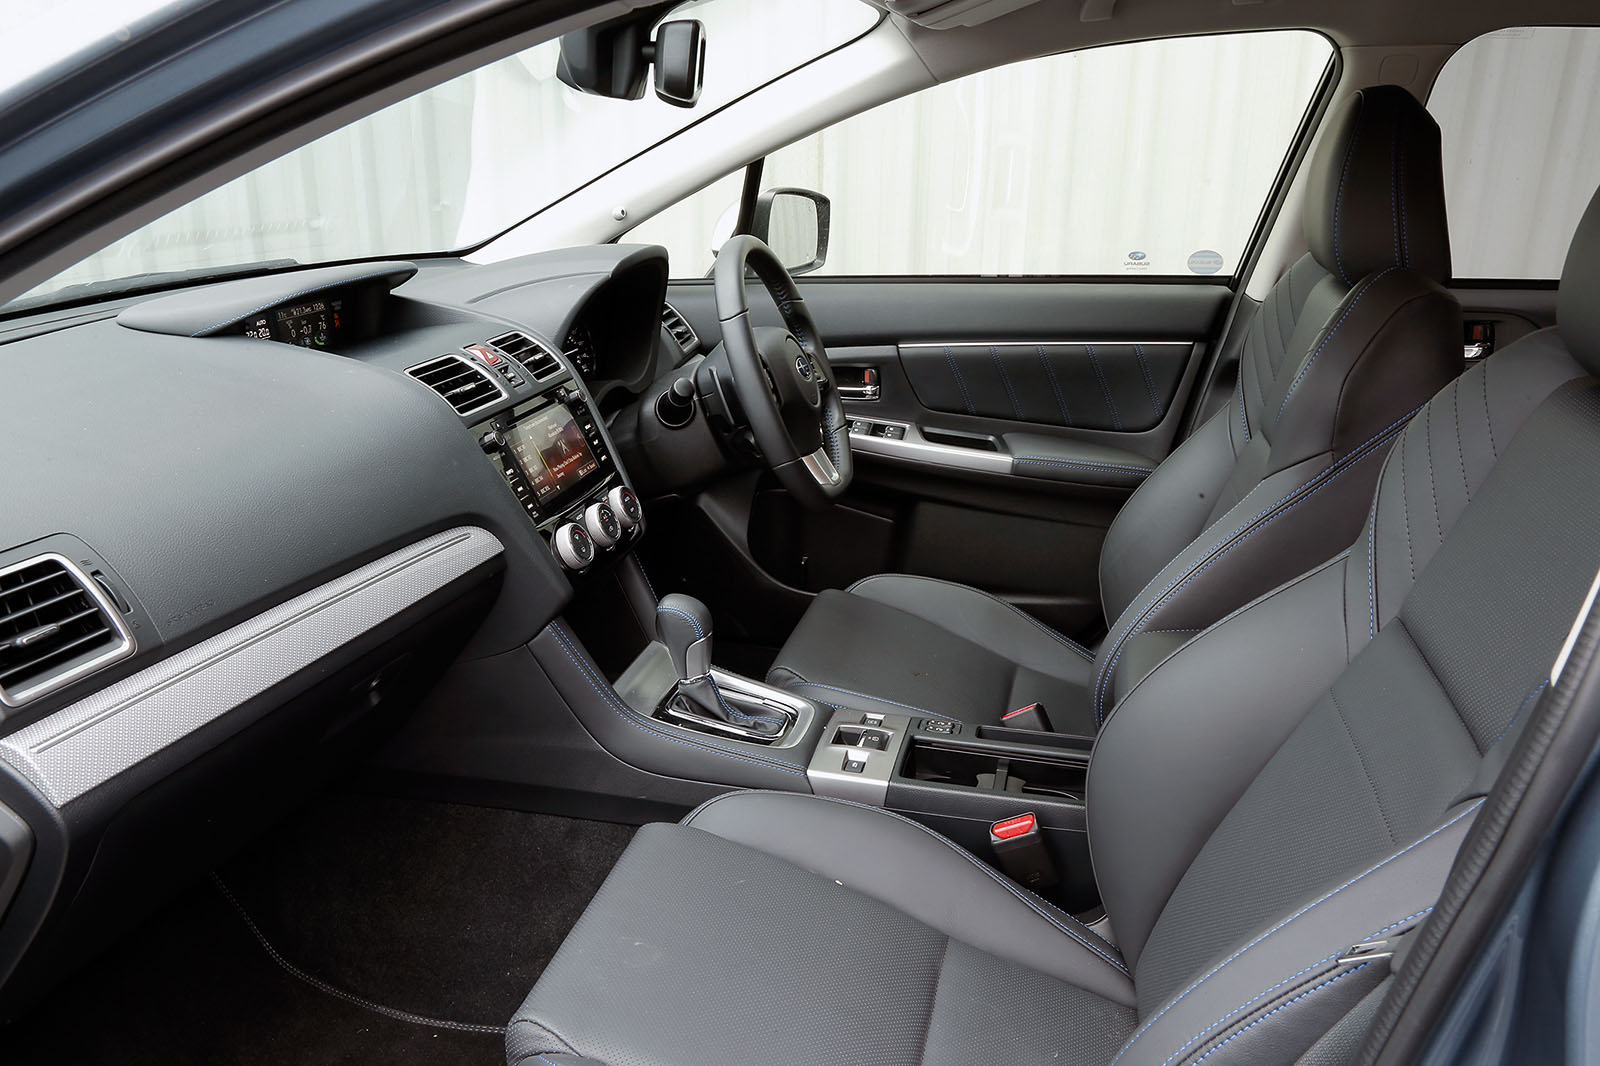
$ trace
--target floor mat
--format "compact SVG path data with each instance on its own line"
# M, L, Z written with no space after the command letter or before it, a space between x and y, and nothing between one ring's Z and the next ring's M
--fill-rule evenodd
M218 886L208 885L163 912L66 987L32 1018L4 1033L8 1062L267 1064L301 1063L391 1066L395 1063L495 1066L504 1059L500 1032L631 838L633 827L509 811L352 794L327 798L218 872ZM488 1033L442 1028L427 1019L486 1027ZM351 1000L383 1005L384 1014Z

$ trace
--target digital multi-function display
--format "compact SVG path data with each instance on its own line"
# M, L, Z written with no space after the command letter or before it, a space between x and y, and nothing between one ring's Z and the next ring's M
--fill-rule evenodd
M585 438L584 432L566 406L555 404L533 414L511 426L505 433L506 446L533 492L535 500L541 504L556 497L597 469L599 465Z
M281 308L256 316L245 323L245 336L257 339L278 341L310 348L325 348L336 343L344 330L342 299L318 300Z

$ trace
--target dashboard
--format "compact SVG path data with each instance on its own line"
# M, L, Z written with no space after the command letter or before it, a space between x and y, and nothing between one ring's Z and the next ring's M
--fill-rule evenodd
M697 353L666 328L666 252L653 246L608 246L547 253L498 264L381 262L289 271L0 322L0 421L7 425L8 460L0 484L0 620L20 604L20 641L0 631L0 1015L13 1012L9 989L48 986L48 974L93 948L96 921L134 903L123 887L143 884L192 811L201 838L219 810L206 790L240 780L240 754L288 745L304 772L361 732L345 723L401 714L454 662L516 655L570 605L578 584L644 536L644 517L605 420ZM290 792L269 776L255 796ZM31 613L61 609L63 623Z

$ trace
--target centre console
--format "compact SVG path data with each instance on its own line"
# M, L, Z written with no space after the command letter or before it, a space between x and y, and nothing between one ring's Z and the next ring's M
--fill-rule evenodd
M557 561L568 570L583 571L605 552L625 552L643 531L642 505L626 483L599 421L576 385L558 385L534 399L519 404L474 428L481 447L488 453L528 515L549 542Z

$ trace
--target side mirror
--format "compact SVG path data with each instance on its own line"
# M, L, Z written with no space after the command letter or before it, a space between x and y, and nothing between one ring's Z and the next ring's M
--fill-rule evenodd
M751 233L768 244L791 275L799 275L815 271L824 265L828 248L831 217L831 203L828 197L818 192L796 188L773 188L760 193L755 204Z
M556 76L565 84L581 92L610 98L635 100L643 97L651 66L654 66L654 89L659 98L675 106L690 107L697 102L703 82L706 45L703 25L695 20L676 20L660 23L652 40L649 22L635 17L616 20L562 35Z

